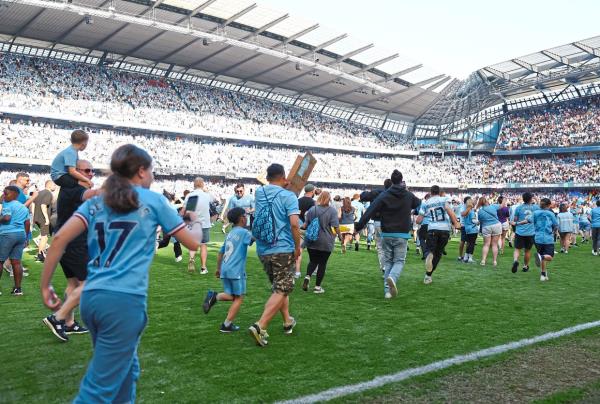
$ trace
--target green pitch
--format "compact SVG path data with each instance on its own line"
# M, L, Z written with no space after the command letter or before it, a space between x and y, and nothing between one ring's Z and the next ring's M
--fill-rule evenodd
M337 386L354 383L469 352L600 319L597 303L600 280L600 258L592 256L589 244L573 249L568 256L558 254L549 268L550 282L540 283L538 270L533 264L530 273L511 274L512 248L499 258L499 267L460 264L456 262L458 243L452 240L430 286L423 285L424 266L411 241L405 270L398 283L399 296L392 300L383 300L383 283L374 250L368 252L363 244L360 251L341 254L339 248L333 253L323 285L326 293L321 295L305 292L298 286L291 296L291 314L299 321L292 335L283 335L281 318L276 317L269 327L269 346L259 349L247 333L247 327L257 319L270 292L269 284L252 247L248 261L248 294L236 322L242 327L239 333L224 335L218 331L229 305L220 301L207 316L202 312L201 303L208 289L220 290L220 281L214 277L216 254L224 235L213 231L209 257L209 275L187 274L187 252L182 263L175 263L171 246L160 251L150 272L149 322L139 349L142 371L138 386L139 402L266 402L297 397ZM49 312L43 307L39 294L40 264L33 261L34 252L26 253L25 263L31 274L23 283L24 297L10 297L11 278L5 272L1 280L0 313L2 322L0 402L68 402L74 397L92 351L89 335L71 336L69 343L60 343L40 321ZM52 283L60 294L64 288L64 276L59 268ZM479 238L475 256L479 257L482 242ZM304 254L303 272L309 259Z

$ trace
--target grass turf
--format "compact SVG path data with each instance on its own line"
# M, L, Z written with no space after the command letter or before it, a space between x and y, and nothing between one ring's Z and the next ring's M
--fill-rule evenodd
M292 336L283 335L281 317L276 317L269 327L269 347L258 349L245 330L259 316L271 290L252 247L248 261L248 293L236 322L243 328L239 333L224 335L217 331L230 305L219 302L207 316L202 312L201 304L207 289L220 289L220 281L213 276L217 248L224 237L213 231L208 264L211 275L187 274L187 253L182 263L175 264L171 247L160 251L152 265L148 306L149 324L143 336L139 351L143 371L138 384L139 402L267 402L314 393L333 387L353 383L468 352L540 334L600 318L597 308L597 286L600 280L600 258L591 256L589 244L573 249L568 256L559 254L549 268L550 282L539 282L539 272L534 265L529 273L511 274L512 249L508 248L496 268L456 263L457 241L451 241L430 286L423 285L424 266L411 244L404 272L398 282L399 294L396 299L385 301L375 250L350 251L343 256L338 249L332 254L323 286L327 293L319 295L303 292L298 285L291 297L291 312L299 322ZM4 381L0 387L0 402L66 402L74 397L92 351L89 336L73 336L68 343L60 343L40 322L48 312L42 305L38 290L41 264L33 262L33 252L26 255L25 262L31 274L23 283L25 297L10 297L11 278L4 274L1 281L0 311L4 325L0 347L3 358L0 368ZM64 278L59 268L54 278L55 289L64 289ZM303 270L309 258L305 253ZM476 258L482 242L480 238Z

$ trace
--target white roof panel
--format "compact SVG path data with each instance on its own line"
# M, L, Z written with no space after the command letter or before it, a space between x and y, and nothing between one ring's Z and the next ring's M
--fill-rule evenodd
M302 37L302 41L308 44L313 46L317 46L322 44L343 34L343 32L338 30L333 29L329 27L319 26L320 27L308 33Z
M401 71L420 64L420 63L408 58L401 55L399 57L389 61L377 67L377 69L389 74L394 74Z
M367 65L397 53L380 47L375 46L359 54L352 58L352 59L364 64Z
M369 44L369 42L364 40L359 39L351 36L346 38L329 46L325 49L337 54L343 55L363 47ZM359 56L357 55L352 59L355 59Z
M253 27L259 28L279 18L286 14L285 12L258 5L256 8L255 8L242 16L236 20L236 22Z
M316 24L316 22L312 22L308 20L293 16L291 16L280 23L269 29L269 31L275 34L280 35L287 38L304 30ZM303 40L300 37L299 40Z
M255 3L251 0L218 0L202 10L202 13L214 16L220 18L227 19L246 8ZM203 2L199 3L202 4Z

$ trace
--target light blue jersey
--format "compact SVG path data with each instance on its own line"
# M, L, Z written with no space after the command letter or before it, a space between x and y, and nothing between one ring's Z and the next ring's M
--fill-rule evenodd
M245 195L240 198L234 195L230 198L228 202L227 209L230 210L236 208L250 209L254 209L255 205L254 197L250 195ZM248 214L246 214L247 222L249 226L250 223Z
M558 229L560 233L574 233L574 228L575 218L571 212L562 212L557 215L558 225Z
M78 151L71 145L60 152L53 160L51 166L51 179L54 181L68 173L68 167L76 167L77 162L78 158Z
M420 225L422 226L426 225L428 226L430 222L430 220L429 216L423 216L423 219ZM425 201L424 199L421 204L416 210L416 213L420 215L421 207Z
M477 215L474 209L471 209L468 214L464 217L462 218L466 234L475 234L479 233L479 223L477 219Z
M88 229L88 249L90 260L88 264L88 275L84 290L105 290L146 296L148 287L148 273L155 251L156 230L159 224L167 235L171 235L185 227L185 223L169 205L167 200L164 196L141 187L134 187L138 195L140 207L134 211L124 214L114 212L106 206L102 197L95 197L83 203L74 215L82 220Z
M553 233L554 229L558 227L558 222L555 215L552 211L548 210L538 209L533 214L532 219L528 219L533 223L535 230L535 244L554 244L554 240Z
M359 222L362 216L365 211L365 207L360 201L356 200L352 200L351 202L351 206L355 208L355 222Z
M29 218L29 210L23 204L16 200L8 202L3 202L1 214L3 216L10 216L10 221L4 224L0 224L0 235L12 233L25 233L25 223Z
M509 209L509 221L514 222L515 220L515 215L516 209L522 204L514 204L516 205L512 205Z
M592 209L591 210L590 216L591 218L591 227L594 228L600 228L600 207L596 207Z
M458 206L456 210L455 208L455 213L457 217L459 220L460 224L464 226L464 218L462 215L462 213L466 210L466 206L465 204L461 204L459 205Z
M275 235L276 241L272 244L257 239L257 253L259 256L283 253L293 253L295 249L295 243L292 234L289 216L294 215L299 215L299 211L298 200L295 194L276 185L269 184L258 188L255 193L256 216L263 209L269 209L268 201L271 201L275 227Z
M498 216L498 210L500 209L500 205L496 204L491 204L489 205L480 207L478 213L478 217L482 227L490 226L495 224L500 223Z
M247 230L236 225L228 234L220 250L223 255L220 276L221 279L241 279L246 277L246 272L245 270L248 246L250 246L253 242L251 233Z
M420 207L419 215L429 218L428 230L433 230L450 231L451 227L450 218L446 210L450 205L448 197L434 196L425 201L423 201Z
M527 221L527 223L521 224L516 224L516 234L520 236L535 236L535 228L532 221L533 213L538 210L539 210L539 206L534 204L521 204L516 208L514 217L514 221L517 223Z
M590 221L588 215L590 213L588 209L582 207L581 212L579 215L579 224L582 225L589 225L590 223Z

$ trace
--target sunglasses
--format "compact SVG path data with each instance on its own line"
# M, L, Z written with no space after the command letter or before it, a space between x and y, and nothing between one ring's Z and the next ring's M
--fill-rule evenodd
M92 169L87 168L87 169L80 170L87 174L94 174L94 170Z
M243 190L235 190L236 195L237 194L240 194L244 192Z

